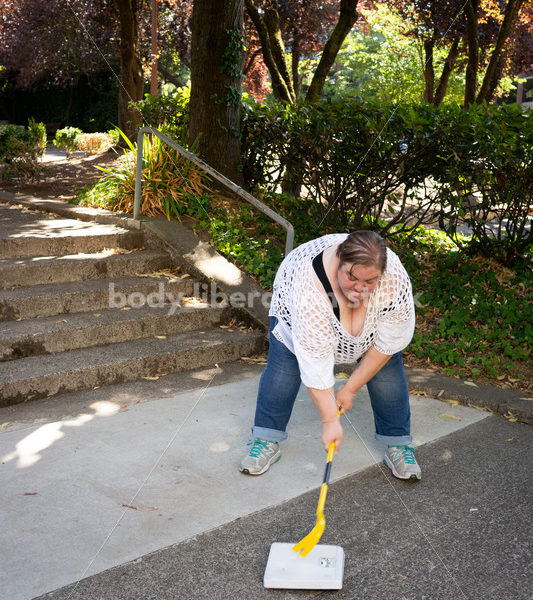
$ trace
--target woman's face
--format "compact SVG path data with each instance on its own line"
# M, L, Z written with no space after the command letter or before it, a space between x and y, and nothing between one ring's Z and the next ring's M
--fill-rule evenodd
M381 276L381 271L376 266L367 266L345 263L339 266L337 276L338 284L345 297L356 307L365 301L378 284Z

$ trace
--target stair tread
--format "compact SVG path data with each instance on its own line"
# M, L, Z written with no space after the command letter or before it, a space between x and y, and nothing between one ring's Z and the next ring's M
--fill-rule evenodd
M0 290L0 301L7 302L21 298L29 298L39 296L55 296L59 294L80 293L107 290L110 283L115 283L115 289L121 289L134 288L140 286L154 286L160 283L167 285L177 282L185 282L190 278L186 277L175 280L162 276L128 276L124 277L119 277L69 282L39 284L31 286L25 286L9 290Z
M62 255L35 257L15 258L11 257L7 258L0 258L0 271L10 269L32 267L44 265L45 266L58 263L76 267L76 263L107 261L119 261L134 260L142 258L168 258L168 254L140 249L125 253L109 254L104 252L94 253L80 253L68 255Z
M127 233L131 230L111 224L102 224L91 221L83 221L55 216L48 214L37 213L33 211L23 212L19 207L11 207L1 204L0 209L0 240L27 238L46 238L90 236L101 235L113 235Z
M16 338L31 337L46 335L50 335L56 332L104 326L109 323L129 322L149 319L172 318L169 312L170 306L156 307L143 306L126 311L116 308L98 310L98 317L95 317L93 312L70 313L62 315L55 315L18 321L10 321L0 322L0 341ZM211 308L218 311L223 311L223 307L212 307L207 303L199 302L192 305L182 307L176 310L183 314L191 313Z
M224 330L219 328L207 328L203 330L169 335L165 339L149 338L141 339L134 342L122 342L103 346L65 351L61 353L23 358L13 361L0 363L0 381L6 384L32 379L37 379L59 373L75 373L97 367L112 365L118 365L127 361L190 351L203 347L212 347L221 344L234 344L263 334L257 333Z

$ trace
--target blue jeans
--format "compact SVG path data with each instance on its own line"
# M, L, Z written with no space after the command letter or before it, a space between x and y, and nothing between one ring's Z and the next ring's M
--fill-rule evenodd
M271 441L284 441L288 436L286 429L301 382L299 366L295 355L282 343L273 336L272 331L278 320L272 316L270 324L270 343L267 364L260 379L254 424L252 431L253 437ZM392 356L385 365L367 384L374 416L376 439L388 445L406 445L412 442L410 431L410 410L407 384L403 367L402 354L398 352Z

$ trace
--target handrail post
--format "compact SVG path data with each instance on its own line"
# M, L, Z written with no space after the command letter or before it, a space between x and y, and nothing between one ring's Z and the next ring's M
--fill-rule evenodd
M144 128L140 128L138 132L137 141L137 155L136 164L135 185L133 218L136 220L140 220L140 203L141 197L142 175L143 144Z

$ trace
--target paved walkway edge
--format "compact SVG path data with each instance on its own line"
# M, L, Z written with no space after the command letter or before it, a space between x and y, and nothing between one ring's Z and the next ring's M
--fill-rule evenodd
M268 308L262 304L261 299L266 292L249 277L178 221L169 221L163 218L151 218L138 221L127 215L106 210L72 205L65 201L49 199L39 199L31 196L0 191L0 201L75 219L115 225L130 229L143 229L164 244L178 263L185 259L191 274L206 283L213 282L227 295L237 292L256 295L257 299L252 308L242 308L243 316L247 317L266 330L268 323ZM470 382L421 369L405 368L410 391L414 389L442 400L456 400L462 404L483 408L523 423L533 424L533 400L527 398L526 392L508 390L485 384ZM337 364L336 372L346 371L350 366Z

